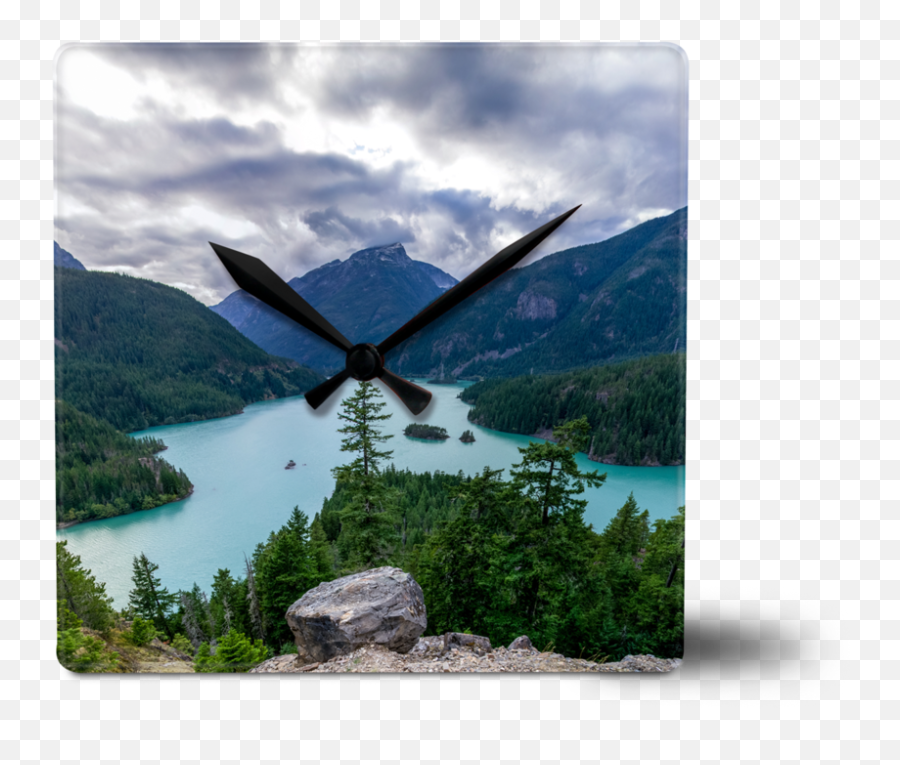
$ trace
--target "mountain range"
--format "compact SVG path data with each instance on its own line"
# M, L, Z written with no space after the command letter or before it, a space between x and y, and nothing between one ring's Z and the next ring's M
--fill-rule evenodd
M669 215L650 220L608 240L564 250L504 275L389 354L389 368L407 376L461 376L492 377L555 372L686 349L686 318L687 208L683 208ZM353 342L379 342L457 281L434 266L410 259L401 244L359 251L345 261L333 261L288 283ZM343 366L342 353L240 290L212 308L263 349L323 370Z
M365 249L357 252L344 261L334 260L287 282L291 287L321 313L352 342L380 342L421 309L458 281L434 265L411 259L400 242L390 245ZM237 290L211 309L227 320L245 336L270 353L294 359L317 369L343 368L344 354L242 290Z

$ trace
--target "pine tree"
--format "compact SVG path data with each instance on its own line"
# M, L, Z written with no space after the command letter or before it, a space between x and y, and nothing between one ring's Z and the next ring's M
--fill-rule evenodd
M149 561L143 552L138 556L134 556L132 581L135 587L129 594L129 604L136 614L153 621L157 629L166 633L170 640L175 636L169 619L170 613L174 607L178 596L170 593L162 586L159 578L152 575L158 570L159 566Z
M343 401L339 418L348 423L338 431L346 435L340 450L357 454L350 464L336 468L333 473L339 485L343 484L349 499L340 514L342 530L340 539L349 570L363 570L384 564L389 558L396 544L398 535L394 526L398 496L387 487L380 469L380 464L391 456L392 452L379 449L379 445L393 436L381 434L376 424L388 420L392 415L379 413L385 406L377 387L371 383L363 381L359 383L355 393Z
M104 632L112 627L114 620L114 611L112 607L112 598L106 595L105 584L97 582L91 571L82 567L80 556L68 552L67 541L60 541L56 543L57 561L57 588L58 598L64 601L67 609L83 622L84 626L99 632Z
M588 565L590 540L582 517L588 501L575 498L584 492L586 486L600 486L605 482L606 474L579 471L575 455L585 448L590 437L590 427L587 417L554 428L553 433L556 443L531 443L519 450L524 459L511 470L515 486L521 493L524 501L525 513L518 526L516 544L520 560L511 577L517 581L519 590L516 601L525 605L528 624L537 626L539 621L562 609L561 600L570 589L567 585L579 567Z
M599 487L606 481L606 474L599 474L595 471L583 472L578 469L575 455L586 447L590 436L590 426L585 416L553 429L553 435L557 442L534 442L518 449L523 457L522 462L515 465L511 473L517 485L529 499L532 506L539 511L542 525L548 525L552 514L561 515L574 512L580 518L587 505L587 501L573 498L584 492L586 486Z

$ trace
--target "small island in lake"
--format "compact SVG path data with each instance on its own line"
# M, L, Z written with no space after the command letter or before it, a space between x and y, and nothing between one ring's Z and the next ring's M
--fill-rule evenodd
M404 435L410 437L434 440L441 440L448 439L449 436L445 428L424 424L419 424L411 423L404 429Z
M460 437L460 441L464 443L474 443L475 439L474 435L471 430L466 429Z
M296 465L295 461L291 459L285 467L285 469L292 469L296 467Z

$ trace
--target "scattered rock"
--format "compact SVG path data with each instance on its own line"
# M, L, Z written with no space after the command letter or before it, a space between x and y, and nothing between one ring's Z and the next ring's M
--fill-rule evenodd
M539 653L527 636L523 635L523 636L518 637L512 642L508 648L509 651L518 650L525 650L532 653Z
M294 460L290 460L286 466L285 465L285 469L292 469L296 467L296 464Z
M399 654L410 652L427 625L424 597L421 588L409 574L395 567L382 567L321 584L306 593L287 610L286 618L298 648L297 662L300 667L317 662L323 663L335 658L349 654L364 646L381 646Z

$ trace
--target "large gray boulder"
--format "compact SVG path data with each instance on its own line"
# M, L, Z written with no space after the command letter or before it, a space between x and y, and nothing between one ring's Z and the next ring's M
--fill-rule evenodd
M350 653L363 645L379 644L399 653L405 653L412 649L427 626L426 612L422 590L409 574L396 567L381 567L322 584L306 593L287 610L286 620L293 633L298 650L298 663L325 662L334 657Z

